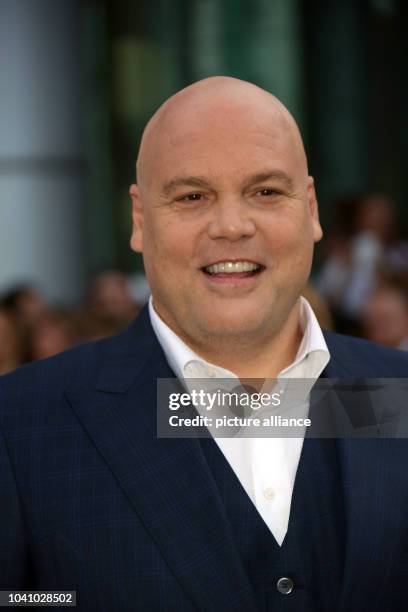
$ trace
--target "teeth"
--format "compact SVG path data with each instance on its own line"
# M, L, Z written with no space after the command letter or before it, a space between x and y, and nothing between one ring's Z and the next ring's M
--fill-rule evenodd
M234 273L249 272L257 270L260 266L251 262L244 261L240 261L236 262L227 261L225 262L219 263L208 266L204 269L208 272L212 274L223 273Z

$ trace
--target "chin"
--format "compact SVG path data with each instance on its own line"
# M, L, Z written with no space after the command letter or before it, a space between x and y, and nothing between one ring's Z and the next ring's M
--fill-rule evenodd
M259 311L245 314L242 309L234 309L229 311L225 310L221 311L214 310L210 313L203 314L200 319L201 327L206 329L208 335L223 336L228 336L245 335L255 333L261 328L262 317L260 317Z

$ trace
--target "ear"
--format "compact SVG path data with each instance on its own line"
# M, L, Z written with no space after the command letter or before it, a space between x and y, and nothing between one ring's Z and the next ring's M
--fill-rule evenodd
M323 233L319 220L318 204L315 190L314 181L313 177L308 176L307 183L307 194L310 212L312 220L313 234L314 241L317 242L321 240Z
M136 252L143 252L143 211L140 199L140 195L139 190L137 184L132 184L129 191L131 197L132 203L132 215L133 225L130 243L131 248Z

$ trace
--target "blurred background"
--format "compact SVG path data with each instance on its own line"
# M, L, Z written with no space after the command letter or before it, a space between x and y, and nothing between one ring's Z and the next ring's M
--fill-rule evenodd
M408 44L408 2L387 0L0 0L0 374L30 360L46 357L75 344L118 332L138 313L148 295L141 259L129 249L130 203L128 195L141 133L148 118L167 97L187 84L210 75L223 74L249 80L276 94L292 111L304 135L311 173L315 177L325 238L319 246L310 286L305 291L323 326L407 350L408 346L408 217L406 195L408 124L408 82L406 71Z

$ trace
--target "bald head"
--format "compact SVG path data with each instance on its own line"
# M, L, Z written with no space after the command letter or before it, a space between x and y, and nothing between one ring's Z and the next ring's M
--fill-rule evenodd
M149 122L143 136L137 165L138 183L131 186L133 225L131 244L134 251L143 253L144 264L156 311L167 324L197 352L211 361L222 353L230 359L247 352L242 346L251 347L258 359L260 345L266 347L275 337L280 352L282 333L297 342L298 298L310 272L314 244L321 236L313 179L309 177L302 140L293 117L275 97L254 85L231 78L218 77L203 80L184 89L164 103ZM229 272L231 264L244 269ZM267 364L271 357L268 350Z
M147 124L142 137L137 163L137 174L139 187L148 180L152 167L160 152L167 143L174 145L182 135L194 137L199 129L208 126L230 128L235 131L245 122L250 122L255 130L270 132L272 136L287 140L288 146L292 147L303 170L307 175L307 163L302 139L297 125L293 117L287 109L275 96L253 84L235 78L219 76L201 80L181 90L167 100L156 112Z

